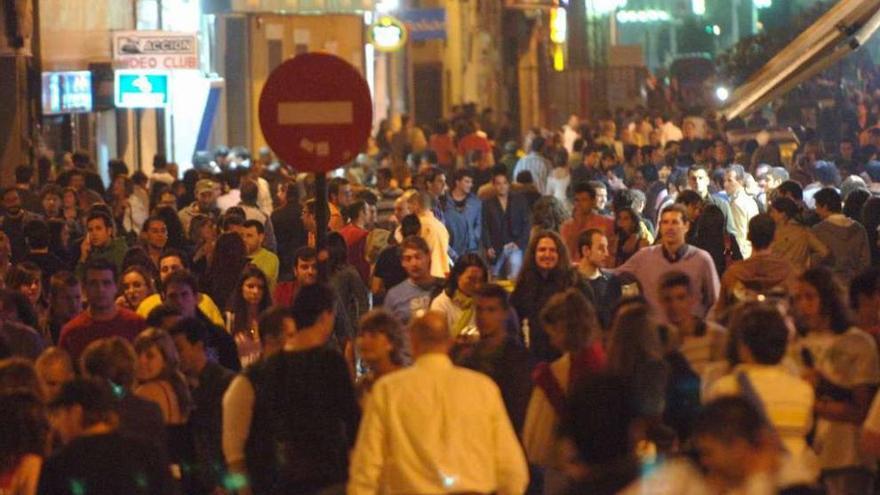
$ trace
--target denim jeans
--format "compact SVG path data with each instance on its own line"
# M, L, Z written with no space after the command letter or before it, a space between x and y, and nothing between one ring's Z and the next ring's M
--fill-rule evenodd
M503 247L502 252L496 254L496 259L492 267L492 275L497 279L504 279L515 280L522 266L523 254L522 250L514 244Z

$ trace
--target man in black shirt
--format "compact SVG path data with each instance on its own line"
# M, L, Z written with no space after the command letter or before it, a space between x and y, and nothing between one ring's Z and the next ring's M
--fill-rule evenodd
M223 486L225 471L225 463L222 451L222 397L235 374L219 364L208 359L206 348L206 342L208 338L208 324L196 318L185 318L178 322L170 331L179 355L181 367L188 379L194 407L189 417L189 423L193 438L196 464L195 482L199 493L214 493Z
M49 404L51 424L64 444L63 448L44 462L40 477L38 493L55 495L64 494L76 495L86 493L90 495L111 494L161 494L176 493L167 461L154 446L116 432L116 417L112 392L105 382L78 379L64 385L59 395Z
M530 374L529 353L517 336L510 333L507 324L510 312L509 298L506 290L496 284L490 284L479 290L475 298L476 324L480 340L474 345L459 344L454 347L451 353L456 364L481 372L492 378L501 391L503 401L515 431L520 432L524 424L526 410L531 395L532 385Z
M0 228L6 235L9 239L11 250L11 259L12 263L17 263L23 261L26 257L28 251L25 239L24 228L30 221L42 219L41 217L24 209L20 190L14 187L10 187L2 191L2 215L0 215Z
M291 309L297 328L282 352L267 359L260 373L251 375L255 392L254 414L265 426L259 433L252 431L246 450L246 461L254 493L314 493L325 489L342 488L348 477L348 453L355 441L360 415L347 365L339 352L328 348L327 343L333 332L335 297L332 290L323 285L317 284L302 288L297 294Z
M595 296L597 315L604 329L609 329L611 321L611 312L620 300L622 291L619 279L612 273L602 269L609 255L608 239L604 233L597 229L587 229L578 236L578 247L581 257L578 263L578 271L585 278L587 283L592 289Z

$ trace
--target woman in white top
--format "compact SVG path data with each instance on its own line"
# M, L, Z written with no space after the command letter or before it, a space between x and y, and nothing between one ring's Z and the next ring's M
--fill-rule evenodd
M475 319L474 296L480 288L488 282L488 270L484 261L477 255L469 252L458 259L452 269L445 290L431 301L430 309L443 312L447 317L450 332L453 338L471 334L476 335Z
M872 493L877 461L860 449L858 443L861 427L867 415L876 387L880 382L880 360L874 338L850 324L848 313L832 274L826 267L809 269L797 279L793 288L793 305L795 313L807 331L807 335L800 339L798 349L802 367L802 376L814 385L817 401L814 409L817 421L813 445L819 458L824 486L828 494L847 493Z
M547 179L545 194L556 198L565 205L570 206L569 195L571 183L571 175L568 163L568 155L565 149L559 149L553 157L553 168Z

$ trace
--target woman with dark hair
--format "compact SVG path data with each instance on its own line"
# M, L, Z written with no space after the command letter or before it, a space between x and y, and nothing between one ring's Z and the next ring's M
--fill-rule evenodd
M42 272L39 267L34 263L25 261L11 267L5 275L5 287L10 290L20 293L25 297L32 313L36 316L37 322L44 321L48 314L48 308L44 302ZM26 323L26 324L35 328L39 328L38 324Z
M207 215L198 214L191 219L188 235L192 248L193 253L192 260L193 272L203 276L206 272L215 248L218 235L216 222L213 218Z
M46 221L49 231L49 250L65 263L69 267L74 267L78 259L78 255L71 246L72 233L76 231L76 228L71 228L69 222L63 219L53 218Z
M531 211L531 217L532 233L540 232L544 230L549 230L558 232L563 223L571 217L571 215L567 207L563 202L552 196L543 196L533 203Z
M120 269L124 271L133 266L139 266L142 268L146 269L150 277L154 281L158 281L159 277L158 268L143 246L137 245L129 248L125 253Z
M243 367L256 362L260 357L261 349L257 325L259 315L271 306L272 302L269 289L269 282L263 271L253 264L248 264L242 272L235 290L228 301L226 319L228 332L233 335L238 349L239 357Z
M141 302L149 296L156 292L152 274L149 270L138 264L133 264L125 268L119 280L119 287L121 292L116 301L117 306L136 311Z
M135 340L133 346L138 358L136 370L137 385L134 389L134 393L141 398L154 402L160 407L166 425L183 425L187 420L191 405L191 397L185 379L180 370L180 359L173 340L166 331L156 328L148 328L139 334Z
M870 335L852 325L840 290L830 270L822 267L808 270L798 277L793 287L793 309L799 323L805 334L798 342L803 377L814 385L817 399L814 410L817 418L816 431L813 445L819 457L823 483L828 493L873 493L874 458L864 454L858 446L859 432L868 412L877 386L880 382L880 359L875 341Z
M864 189L855 189L845 196L843 208L843 214L849 218L857 222L861 222L861 212L864 205L871 196L870 192Z
M361 316L369 312L368 290L357 270L348 263L348 249L344 239L338 232L330 232L327 237L328 258L327 263L327 269L329 284L340 299L346 312L345 319L345 324L349 326L347 335L354 337L355 327Z
M460 257L454 265L448 278L446 288L431 302L430 309L441 311L446 315L452 337L476 335L474 297L481 287L488 282L488 269L484 261L477 254L469 253Z
M640 217L636 211L631 207L626 206L617 210L615 222L616 231L618 238L618 246L616 256L616 266L620 266L634 254L639 250L650 245L648 238L644 236L641 223Z
M572 266L567 248L559 235L552 231L544 231L532 236L523 259L523 265L518 277L511 299L511 303L522 322L523 331L534 362L552 361L560 357L559 351L553 348L538 316L541 309L553 295L569 288L577 288L590 303L594 300L592 289Z
M236 286L239 276L248 262L245 245L240 235L231 232L222 234L217 238L215 252L200 286L205 288L204 292L220 305L225 304L229 299Z
M186 234L176 211L170 207L163 206L156 209L154 214L163 220L167 228L168 238L167 247L173 248L186 252L188 246Z
M361 375L356 382L356 388L361 404L365 403L366 397L375 381L385 375L408 365L410 361L410 353L407 335L399 320L385 310L377 309L369 312L363 316L359 322L357 335L355 343L358 355L367 368L367 372Z
M600 327L593 305L576 288L567 288L553 295L541 309L539 317L553 348L563 354L551 363L540 363L533 373L535 386L528 404L522 435L523 446L530 464L545 467L545 493L555 493L562 477L554 450L556 433L560 419L564 417L569 391L573 385L587 377L601 372L605 367L606 357L601 344Z
M871 255L871 262L872 266L876 266L880 265L880 244L878 244L878 229L880 229L880 197L875 196L868 199L864 204L862 208L860 220L867 233Z
M608 347L608 369L611 373L625 377L630 381L640 415L647 418L659 419L664 411L668 370L664 361L664 348L661 342L658 322L651 316L649 307L645 304L631 304L621 310L616 316L612 325Z
M27 393L13 393L0 397L0 415L3 419L0 423L0 493L15 495L32 495L36 493L43 458L47 455L48 440L50 428L46 410L39 398Z

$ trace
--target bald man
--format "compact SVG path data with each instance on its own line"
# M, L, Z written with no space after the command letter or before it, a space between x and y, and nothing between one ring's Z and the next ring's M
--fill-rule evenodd
M454 365L448 356L451 343L446 316L441 312L431 311L412 321L409 331L415 361L412 367L386 375L374 385L366 405L351 463L348 490L349 495L385 493L431 494L444 493L496 493L500 495L522 494L528 485L528 471L524 455L505 410L499 390L492 380L485 375Z

